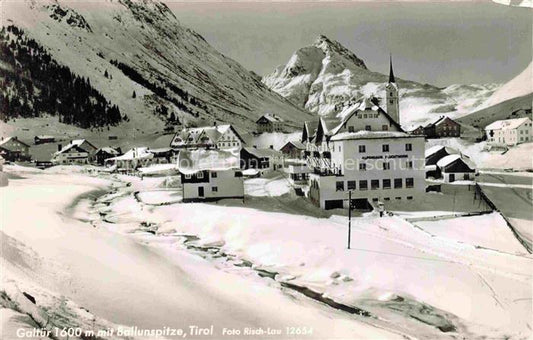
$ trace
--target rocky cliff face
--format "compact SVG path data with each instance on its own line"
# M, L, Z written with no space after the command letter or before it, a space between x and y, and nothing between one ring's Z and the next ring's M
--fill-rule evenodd
M388 75L383 74L369 70L361 59L338 42L321 35L316 40L311 46L304 47L296 51L286 65L279 66L274 72L266 76L262 80L265 85L296 104L320 115L328 115L338 111L344 102L354 97L373 94L383 98L385 94L385 86L388 80ZM400 109L402 113L402 121L408 125L432 119L432 114L438 115L447 114L454 116L465 114L484 102L499 86L498 84L470 85L453 85L443 89L434 86L396 78L398 84L400 88Z
M232 123L245 128L251 128L258 117L267 112L272 112L283 118L290 124L297 126L310 116L302 107L298 107L262 84L259 76L243 68L240 64L218 52L197 33L181 25L173 13L161 2L154 0L132 1L128 0L68 1L40 1L26 0L19 2L8 2L2 6L2 26L10 25L22 28L27 36L42 46L58 64L66 66L77 76L84 78L111 103L118 105L121 112L130 118L129 124L138 128L161 128L164 118L159 117L161 112L174 113L182 122L199 125L211 124L215 121Z

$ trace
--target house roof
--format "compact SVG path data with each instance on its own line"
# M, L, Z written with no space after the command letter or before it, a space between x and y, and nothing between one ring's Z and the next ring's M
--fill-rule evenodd
M102 147L97 150L96 153L99 153L100 151L105 152L112 155L119 155L119 152L115 149L111 147Z
M85 142L95 148L97 148L85 139L78 139L76 140L72 140L69 144L65 145L62 149L54 153L54 156L68 151L72 148L75 147L79 148L84 149L80 146L85 143ZM83 150L87 152L89 151L87 150Z
M197 150L185 150L180 152L178 158L178 168L181 173L190 174L205 170L220 171L240 168L240 157L237 151L221 150L208 150L201 149Z
M472 165L470 161L463 159L461 155L459 154L453 154L444 157L437 162L437 167L442 168L447 166L459 160L472 170L474 170L475 167Z
M448 154L458 154L459 152L457 150L447 146L441 145L436 145L434 146L429 148L425 150L425 156L426 158L438 152L442 149L445 149Z
M52 139L56 138L54 136L46 135L39 135L34 137L37 137L35 138L44 139Z
M280 149L282 149L286 146L290 144L291 144L296 148L302 150L306 149L306 147L302 142L298 141L289 141Z
M131 149L125 153L123 155L107 159L107 161L113 160L117 161L118 160L124 160L145 159L150 159L154 157L154 156L149 150L147 147L137 147Z
M371 131L361 130L363 131L351 132L346 132L340 133L331 137L331 141L347 140L366 139L396 138L423 138L423 136L410 135L404 132L396 131Z
M277 157L281 156L282 153L278 151L272 149L260 148L256 148L244 147L243 149L247 151L249 153L253 155L258 158L262 158Z
M31 146L27 144L22 141L16 137L6 137L8 138L4 138L1 142L0 140L0 146L2 146L12 140L15 140L20 143L28 147L30 147Z
M256 122L257 123L262 119L264 118L265 119L272 123L277 122L283 122L283 119L278 116L274 114L267 113L259 118Z
M172 140L170 146L188 145L195 144L199 144L200 140L204 134L206 136L214 143L217 143L221 136L229 130L232 130L235 135L239 138L242 143L245 143L243 139L235 129L229 124L224 125L208 126L205 127L191 128L184 129L177 133ZM181 141L176 143L174 141L176 137L180 137Z
M518 127L524 123L529 121L531 120L527 117L523 117L525 118L520 118L504 120L499 120L494 122L490 124L485 127L485 130L507 130L514 129Z

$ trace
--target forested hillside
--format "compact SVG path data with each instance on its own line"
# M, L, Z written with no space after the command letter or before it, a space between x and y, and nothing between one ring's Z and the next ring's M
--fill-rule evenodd
M52 58L49 53L33 39L26 37L23 30L11 25L0 29L0 118L7 123L8 119L21 117L26 118L37 117L47 114L59 117L60 122L75 125L83 128L98 127L117 124L128 117L123 117L118 107L107 101L103 95L92 87L90 79L77 76L66 66L61 65Z

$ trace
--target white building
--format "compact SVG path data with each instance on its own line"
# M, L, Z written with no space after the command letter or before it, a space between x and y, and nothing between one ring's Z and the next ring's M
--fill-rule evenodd
M66 165L67 164L88 164L91 160L97 150L95 146L85 139L79 139L77 140L72 140L70 143L63 147L59 144L58 147L58 151L54 153L51 162L54 164Z
M108 158L104 161L107 166L114 166L117 171L128 172L136 169L145 167L151 164L154 157L154 154L150 152L147 147L136 147L131 149L122 155L116 157Z
M181 174L181 179L183 191L183 202L204 201L210 201L228 198L235 198L242 199L244 196L244 186L242 174L240 167L239 155L236 151L203 150L181 150L178 159L178 168Z
M176 133L170 144L170 147L181 149L217 149L224 150L237 149L239 152L245 143L243 139L231 125L228 124L224 125L220 125L195 128L187 128L178 133Z
M488 142L496 144L515 145L526 142L530 142L532 139L532 122L530 118L527 117L521 118L496 121L485 127Z
M436 164L437 170L440 174L445 182L449 183L458 180L472 180L474 177L476 172L475 168L471 163L471 162L465 159L459 154L451 154L440 159Z
M303 140L306 144L305 154L308 166L314 170L309 176L309 198L317 205L325 209L348 208L348 191L352 192L352 207L367 207L369 201L386 203L392 200L410 200L420 198L425 191L425 168L424 163L425 137L418 135L410 135L404 132L398 122L379 106L379 99L372 97L360 99L345 108L333 118L320 118L315 128L304 123ZM387 107L394 112L398 97L396 84L387 87ZM392 67L390 81L394 82Z

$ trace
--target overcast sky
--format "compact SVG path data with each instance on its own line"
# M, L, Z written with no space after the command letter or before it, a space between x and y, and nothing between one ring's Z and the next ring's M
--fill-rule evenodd
M364 61L371 70L388 73L388 52L393 54L396 75L402 78L444 86L456 83L468 83L506 82L526 68L532 58L532 9L511 7L488 2L281 2L276 3L254 2L195 2L175 2L166 1L181 22L204 36L206 40L221 52L261 75L269 73L277 66L286 63L296 49L311 44L319 34L323 34L342 43Z

